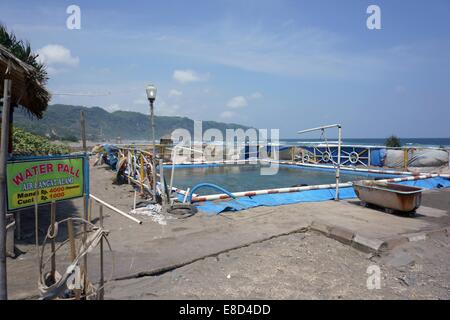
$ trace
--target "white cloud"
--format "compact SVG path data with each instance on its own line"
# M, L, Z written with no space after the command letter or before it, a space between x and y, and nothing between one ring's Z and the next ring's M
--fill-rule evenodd
M317 28L281 28L282 32L274 31L263 25L243 25L227 20L220 20L204 28L174 31L162 29L158 32L166 34L155 50L165 53L199 59L203 61L216 63L249 71L280 75L309 77L313 76L322 77L365 77L374 70L380 72L389 66L392 56L384 50L375 51L355 50L346 50L344 45L348 43L348 38L335 32ZM288 26L292 23L288 22Z
M68 66L73 67L79 65L79 58L73 56L70 50L65 47L61 45L53 44L44 46L43 48L37 50L39 57L37 58L48 66L56 66L54 65L63 66Z
M207 80L208 76L207 74L200 74L193 70L175 70L173 74L173 79L181 83L181 84L185 84L195 82L203 81Z
M182 95L183 94L182 92L175 89L173 89L169 91L169 97L178 97Z
M237 96L232 98L228 101L227 106L234 109L237 108L242 108L248 105L247 99L245 97L241 96Z
M235 113L231 111L225 111L221 113L220 116L223 119L229 119L234 117L235 115Z

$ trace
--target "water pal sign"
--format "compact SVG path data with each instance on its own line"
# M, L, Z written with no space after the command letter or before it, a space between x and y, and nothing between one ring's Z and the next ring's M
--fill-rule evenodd
M70 158L54 159L50 158L36 161L12 162L7 164L7 182L8 210L13 210L32 206L35 204L36 192L37 196L38 204L51 203L49 202L64 200L83 196L84 190L83 158Z

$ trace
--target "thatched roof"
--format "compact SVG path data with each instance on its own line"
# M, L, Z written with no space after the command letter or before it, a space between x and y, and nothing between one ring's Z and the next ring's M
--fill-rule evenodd
M42 83L36 79L40 78L36 76L38 71L33 67L20 60L11 53L7 48L0 44L0 96L3 96L4 78L12 79L11 105L20 105L24 107L32 114L42 119L43 112L46 110L50 98L50 94Z

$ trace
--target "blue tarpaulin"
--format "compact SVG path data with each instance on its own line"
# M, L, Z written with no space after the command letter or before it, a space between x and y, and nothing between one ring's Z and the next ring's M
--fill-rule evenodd
M315 202L331 200L335 198L335 189L325 189L321 190L310 190L291 193L260 195L249 197L243 197L228 201L215 202L211 201L203 202L196 204L199 210L212 214L218 214L229 211L238 211L260 206L274 206L291 204L305 202ZM421 187L427 189L446 188L450 188L450 179L439 177L433 178L420 180L399 182L399 184ZM357 197L352 187L340 188L340 199L349 199Z
M269 194L265 195L260 195L249 197L242 197L228 201L215 202L209 201L197 204L199 210L209 213L217 214L228 211L238 211L260 206L275 206L305 202L311 202L324 201L334 199L335 195L335 189L325 189L321 190L310 190L292 193ZM340 199L348 199L356 197L356 196L352 187L340 188Z
M382 167L384 164L384 159L386 155L386 149L378 149L372 148L374 149L371 149L370 157L370 161L372 166L377 166Z

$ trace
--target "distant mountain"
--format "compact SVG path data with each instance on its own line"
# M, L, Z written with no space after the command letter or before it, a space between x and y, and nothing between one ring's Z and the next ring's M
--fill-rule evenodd
M56 104L49 106L42 119L38 120L32 117L22 110L16 109L14 113L14 125L27 131L53 139L74 140L80 139L80 111L84 110L86 121L86 135L88 140L114 140L119 137L124 140L149 140L151 136L149 116L138 112L122 111L116 111L111 113L99 107L92 107L90 108L79 106ZM194 121L186 117L166 116L156 116L155 120L156 138L158 139L162 136L170 133L177 128L181 128L189 130L192 134L194 125ZM230 124L212 121L203 121L203 131L212 128L219 129L224 134L226 129L234 129L241 128L245 130L250 127L234 124Z

